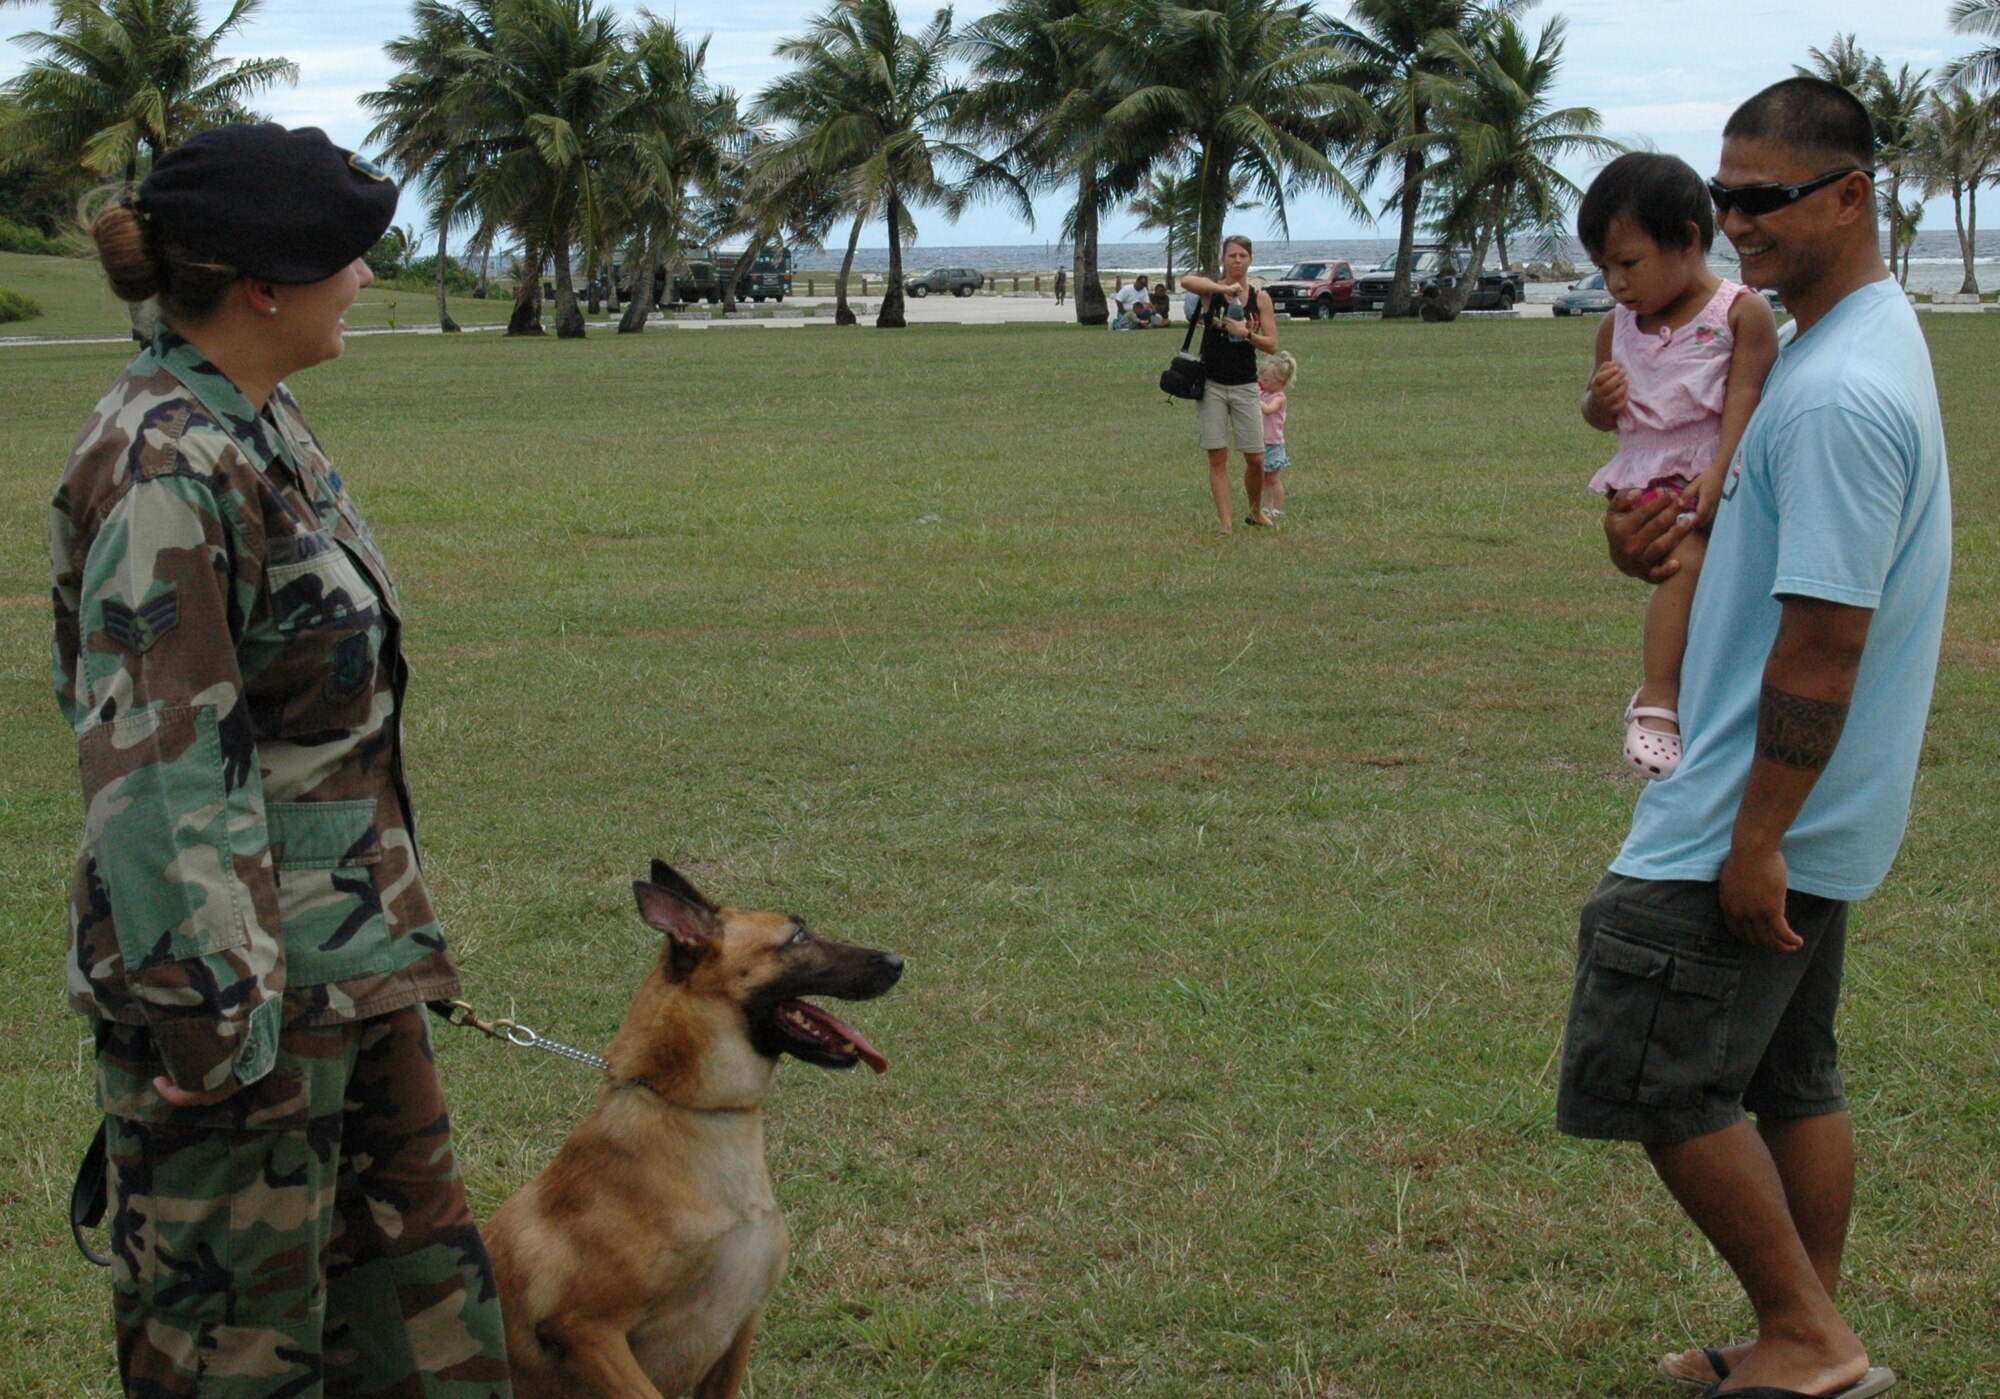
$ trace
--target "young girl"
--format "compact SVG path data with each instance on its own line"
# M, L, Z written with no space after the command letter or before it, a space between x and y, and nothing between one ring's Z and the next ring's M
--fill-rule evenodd
M1674 551L1680 569L1656 588L1645 622L1643 682L1626 709L1625 759L1645 778L1667 778L1680 762L1679 677L1693 595L1726 473L1778 351L1774 316L1765 300L1738 283L1721 280L1706 265L1714 231L1713 209L1704 183L1692 168L1672 156L1634 152L1612 161L1593 182L1579 207L1578 234L1618 304L1599 329L1593 372L1580 409L1593 428L1619 433L1619 451L1591 480L1591 489L1606 494L1673 491L1697 525Z
M1296 360L1290 353L1281 351L1268 357L1260 368L1259 385L1265 447L1263 459L1265 515L1274 517L1283 515L1284 491L1281 471L1290 464L1284 436L1288 405L1288 390L1296 375Z

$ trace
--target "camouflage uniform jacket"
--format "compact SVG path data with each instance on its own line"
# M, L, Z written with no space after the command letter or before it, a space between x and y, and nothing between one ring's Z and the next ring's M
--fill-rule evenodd
M281 385L262 414L190 344L164 329L97 406L74 451L53 504L54 676L58 699L77 736L86 821L70 894L69 1002L89 1017L147 1025L174 1081L191 1091L256 1080L270 1069L280 1027L370 1017L456 992L458 981L421 876L399 738L406 674L396 593L380 553L291 395Z

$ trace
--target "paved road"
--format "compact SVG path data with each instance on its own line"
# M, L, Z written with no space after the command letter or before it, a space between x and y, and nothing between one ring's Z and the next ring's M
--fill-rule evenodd
M905 299L906 320L912 324L994 325L1023 323L1074 324L1074 304L1055 305L1052 295L1004 294L966 297L935 296ZM678 320L656 316L650 328L725 332L748 329L792 329L832 325L830 314L778 319L754 319L739 321ZM0 348L58 344L129 344L129 335L112 334L101 336L43 337L26 336L0 337ZM1467 313L1471 319L1549 318L1553 313L1549 304L1529 301L1509 313ZM1936 314L2000 312L2000 305L1989 303L1982 306L1918 304L1918 311ZM381 329L352 329L349 336L441 334L434 325ZM783 303L786 310L833 307L832 297L793 297ZM879 307L878 297L850 302L863 324L871 323ZM465 326L466 333L496 333L505 328L501 325ZM613 319L590 321L591 330L604 333L615 329ZM1178 335L1186 328L1178 320L1167 329ZM1340 317L1344 321L1374 317Z

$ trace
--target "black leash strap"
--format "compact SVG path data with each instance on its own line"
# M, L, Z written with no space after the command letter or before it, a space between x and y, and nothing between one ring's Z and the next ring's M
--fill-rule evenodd
M106 1215L108 1199L107 1124L101 1121L79 1166L72 1188L70 1203L70 1217L74 1242L82 1255L91 1263L100 1267L109 1267L113 1259L95 1251L86 1239L84 1231L98 1227Z

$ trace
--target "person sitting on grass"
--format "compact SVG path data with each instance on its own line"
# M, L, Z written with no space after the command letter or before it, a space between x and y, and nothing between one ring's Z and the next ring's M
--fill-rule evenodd
M1129 329L1146 328L1151 325L1153 317L1148 279L1144 274L1139 274L1130 286L1121 288L1114 299L1119 308L1119 315L1115 323L1116 329Z
M1591 489L1610 496L1629 491L1642 501L1662 492L1676 495L1695 518L1676 553L1680 568L1656 588L1645 618L1643 682L1627 706L1623 757L1639 774L1655 781L1671 776L1680 760L1679 690L1689 616L1725 469L1735 453L1777 353L1776 326L1768 303L1737 282L1721 280L1706 265L1715 230L1708 193L1695 170L1669 154L1631 153L1613 160L1592 183L1579 208L1578 234L1618 305L1599 327L1593 372L1581 404L1582 417L1594 428L1619 434L1619 451L1591 478Z

